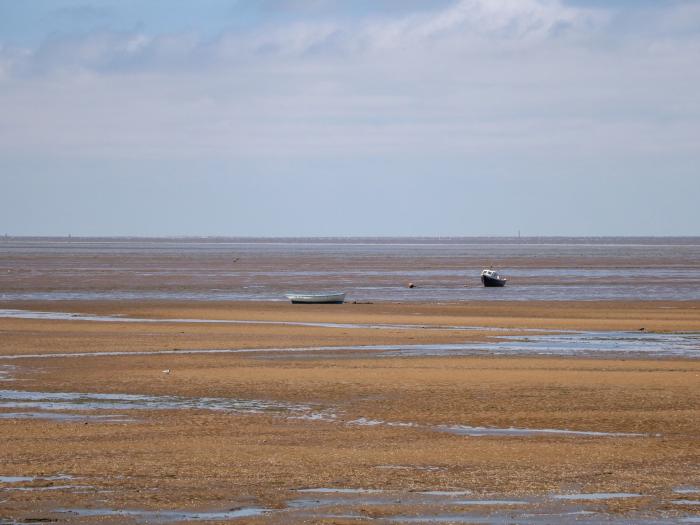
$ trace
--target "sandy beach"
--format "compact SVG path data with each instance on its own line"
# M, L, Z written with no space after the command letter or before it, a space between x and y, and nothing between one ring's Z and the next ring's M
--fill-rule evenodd
M700 0L203 0L0 0L0 525L684 525L700 523Z
M118 509L136 511L231 512L214 518L275 523L302 522L357 523L381 517L440 515L470 508L447 493L469 493L471 499L522 500L519 504L542 508L571 493L620 493L641 495L594 501L595 508L615 517L651 515L669 520L693 511L691 497L673 491L698 485L699 362L684 357L650 358L638 354L604 356L482 355L435 355L392 355L376 350L376 345L489 344L505 336L531 337L557 330L671 333L696 330L700 325L700 302L617 302L437 304L350 304L328 307L269 303L111 302L4 303L4 311L71 313L68 319L0 318L0 351L4 393L0 423L4 446L0 475L28 478L3 484L2 518L16 520L42 518L78 524L95 518L61 509ZM319 492L311 503L297 503L306 489L377 490L367 493ZM47 392L98 395L96 399L45 399ZM140 522L138 515L101 515L100 520L112 523ZM102 406L104 394L146 396L148 400L129 399ZM504 505L477 506L487 516ZM79 315L113 316L111 320L85 320ZM44 419L46 413L70 415L73 419ZM32 401L12 391L40 393ZM420 495L434 490L448 495ZM186 353L219 349L220 353ZM126 355L103 355L118 350Z

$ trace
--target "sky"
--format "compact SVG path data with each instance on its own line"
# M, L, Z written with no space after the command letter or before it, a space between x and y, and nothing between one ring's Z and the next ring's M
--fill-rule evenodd
M0 0L0 235L277 236L395 236L542 235L700 235L700 0L217 0Z

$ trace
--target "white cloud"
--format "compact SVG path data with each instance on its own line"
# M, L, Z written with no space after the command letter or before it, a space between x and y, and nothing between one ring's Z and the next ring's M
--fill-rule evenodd
M296 22L226 33L210 41L191 34L94 33L89 35L50 39L37 49L0 47L0 151L6 154L93 155L132 157L206 156L211 157L363 154L460 155L614 155L696 153L695 138L700 135L700 37L678 21L696 15L687 5L673 6L640 19L640 31L626 30L616 34L613 12L569 7L555 0L463 0L443 9L400 16Z
M587 19L592 17L592 13L581 10L562 6L558 1L544 0L463 0L451 8L437 14L421 27L419 32L428 36L439 35L450 30L473 31L483 35L496 35L502 37L519 39L532 37L541 38L550 35L552 31L559 27L578 26Z

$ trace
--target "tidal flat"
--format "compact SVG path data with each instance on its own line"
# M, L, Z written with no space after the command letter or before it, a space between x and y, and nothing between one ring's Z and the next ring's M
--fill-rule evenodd
M696 357L700 302L583 302L387 303L300 307L278 302L8 301L0 307L16 314L0 317L0 427L4 450L0 465L0 523L22 523L38 519L59 523L245 522L250 523L491 523L656 523L693 522L698 510L686 491L699 485L700 362ZM562 355L541 353L543 337L559 345L564 335L568 344L580 339L585 352ZM422 345L444 348L438 353L396 352ZM668 351L644 352L644 334ZM533 337L539 344L515 348L502 343ZM55 316L16 315L20 312L57 312ZM133 319L121 323L100 316ZM599 341L600 353L589 351Z

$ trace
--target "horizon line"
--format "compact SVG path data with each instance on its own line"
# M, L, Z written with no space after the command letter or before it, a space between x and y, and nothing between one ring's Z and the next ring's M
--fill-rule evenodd
M524 235L500 234L448 235L131 235L127 234L111 235L45 235L41 234L21 235L3 234L0 239L7 240L39 240L44 239L67 240L86 240L103 239L126 240L230 240L235 239L258 240L298 240L303 239L326 240L349 239L365 240L376 239L439 239L518 239L522 240L533 239L700 239L700 234L694 235L651 235L647 234L625 235L614 234L598 235L554 235L546 234Z

